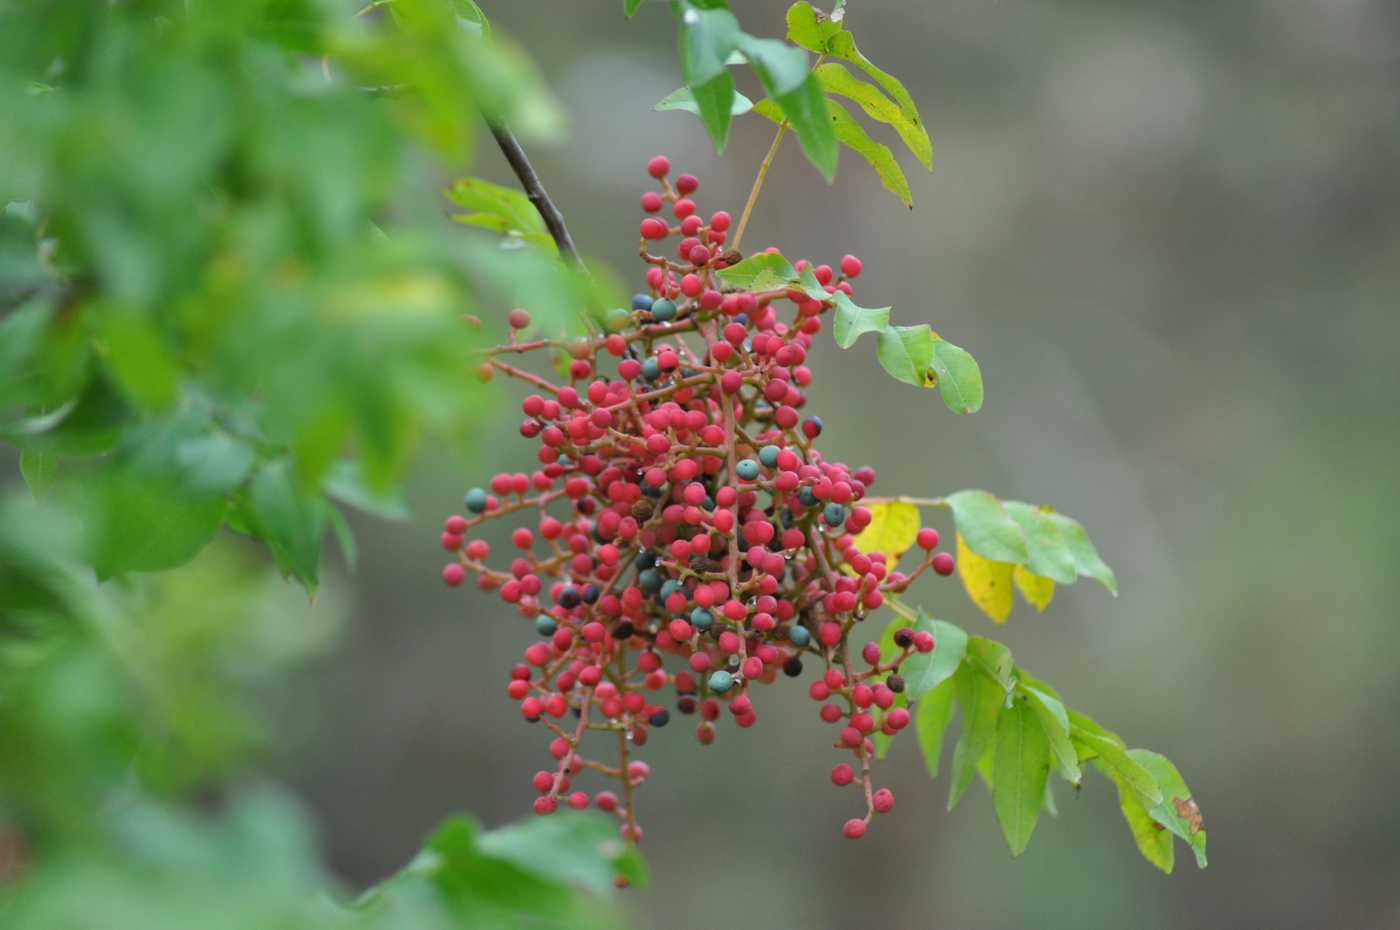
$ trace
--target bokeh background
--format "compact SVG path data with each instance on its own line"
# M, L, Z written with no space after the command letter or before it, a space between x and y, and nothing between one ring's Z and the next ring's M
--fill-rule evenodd
M1023 664L1132 743L1165 752L1181 767L1207 817L1212 867L1198 873L1183 854L1169 879L1138 857L1109 783L1091 777L1013 862L980 788L948 815L945 782L929 783L911 737L898 740L880 772L899 804L859 845L838 837L852 800L830 787L827 738L800 686L763 694L757 729L723 728L717 744L702 752L682 724L657 733L646 750L655 778L640 794L653 885L624 899L638 926L682 930L742 925L775 928L1400 928L1400 635L1394 603L1400 544L1400 378L1394 356L1400 336L1400 7L1390 0L1235 0L1231 3L954 0L926 3L850 0L847 22L866 54L907 82L935 142L932 174L906 159L916 209L906 212L849 152L830 188L788 143L765 189L747 241L828 262L851 250L866 260L857 298L934 327L978 356L989 389L984 411L966 419L878 372L870 342L844 353L822 340L810 408L825 419L824 447L834 458L878 467L880 492L934 494L971 486L1050 505L1081 518L1120 577L1119 599L1088 583L1061 590L1043 617L1020 605L1000 635ZM516 436L513 395L504 387L466 462L425 455L409 493L416 517L401 524L359 519L360 562L329 580L334 600L353 605L343 639L278 701L284 739L272 763L321 817L326 854L347 881L368 884L404 862L443 815L468 807L493 825L526 813L547 740L521 721L503 693L508 667L533 634L491 597L440 586L437 526L468 485L497 470L529 468L531 449ZM615 0L485 3L496 24L527 45L572 117L568 143L531 153L584 251L636 282L635 231L645 158L660 151L701 178L701 208L739 210L772 128L754 115L737 120L729 152L718 159L692 116L650 109L678 84L672 20L657 2L626 23ZM988 632L955 581L932 581L915 593L936 615ZM750 33L780 36L785 2L734 4ZM511 181L494 150L482 147L476 166L486 176Z

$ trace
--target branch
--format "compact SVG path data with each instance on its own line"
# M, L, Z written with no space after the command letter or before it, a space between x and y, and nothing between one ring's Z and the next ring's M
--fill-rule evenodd
M511 131L502 124L489 122L490 129L498 145L520 182L529 199L539 212L560 252L570 257L581 272L586 270L566 225L562 214L547 193L518 140Z

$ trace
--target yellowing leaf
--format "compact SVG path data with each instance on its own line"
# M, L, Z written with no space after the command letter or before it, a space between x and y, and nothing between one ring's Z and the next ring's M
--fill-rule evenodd
M892 567L902 553L914 544L921 525L919 511L915 505L901 502L887 502L870 505L872 520L868 526L858 534L854 541L855 546L864 553L881 552L887 556L888 565Z
M1012 581L1013 564L992 561L974 553L966 544L962 534L957 533L957 566L959 575L970 599L985 613L998 624L1004 623L1013 607Z
M1043 612L1052 600L1055 590L1055 580L1035 574L1022 565L1015 565L1013 573L1013 582L1027 603L1035 607L1037 611Z

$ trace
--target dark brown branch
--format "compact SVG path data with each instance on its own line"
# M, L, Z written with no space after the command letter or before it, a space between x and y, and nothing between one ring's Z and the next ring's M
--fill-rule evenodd
M518 140L503 124L490 123L490 129L500 149L516 175L528 197L539 213L561 253L570 257L580 270L586 270L566 226L562 213L549 197Z

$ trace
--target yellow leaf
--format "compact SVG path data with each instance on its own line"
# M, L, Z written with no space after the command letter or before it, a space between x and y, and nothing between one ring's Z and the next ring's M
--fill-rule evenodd
M872 521L855 537L854 545L863 553L881 552L886 555L888 567L893 567L900 555L914 544L921 525L919 511L915 505L901 502L872 503L869 508L872 514Z
M1043 612L1051 601L1054 595L1056 583L1053 579L1035 574L1022 565L1015 565L1013 573L1013 581L1023 598L1039 612Z
M966 544L961 533L957 533L957 566L959 575L970 598L978 607L998 624L1004 623L1013 607L1012 580L1013 564L989 560L973 552Z

